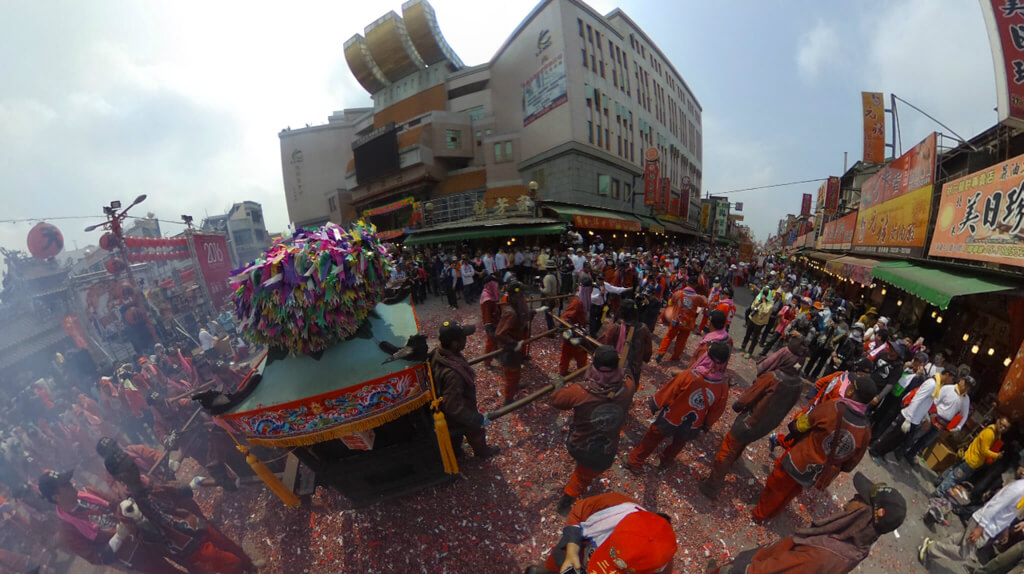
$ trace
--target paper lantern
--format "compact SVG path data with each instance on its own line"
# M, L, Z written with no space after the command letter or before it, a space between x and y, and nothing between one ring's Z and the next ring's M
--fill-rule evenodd
M124 271L127 267L125 261L119 258L111 258L106 261L105 266L108 272L112 274L118 274Z
M56 226L44 222L40 222L33 227L29 232L27 238L27 244L30 254L37 259L48 259L54 257L62 251L64 244L64 239L62 233Z
M106 232L100 237L99 244L101 248L107 251L111 251L117 248L117 239L115 235L111 232Z

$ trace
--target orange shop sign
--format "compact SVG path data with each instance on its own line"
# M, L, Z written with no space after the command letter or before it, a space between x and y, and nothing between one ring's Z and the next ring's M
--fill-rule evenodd
M943 184L939 209L929 255L988 262L1024 267L1024 154L986 169Z
M862 92L863 120L863 133L864 148L863 157L864 161L870 163L881 163L885 161L885 113L882 93Z
M642 229L639 221L632 221L632 222L614 218L596 216L574 215L574 226L582 228L597 229L603 229L615 231L634 231L638 232Z

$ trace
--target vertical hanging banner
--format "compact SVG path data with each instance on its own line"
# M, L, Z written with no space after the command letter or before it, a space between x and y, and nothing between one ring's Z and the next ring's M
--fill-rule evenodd
M838 209L840 197L840 178L838 177L832 176L828 178L825 197L824 208L825 213L829 215L834 215Z
M998 121L1017 127L1024 127L1024 3L1011 0L981 0L980 4L988 33L995 71Z
M872 163L883 163L885 159L885 112L882 93L862 92L864 145L863 157L865 162Z
M703 202L701 208L701 228L706 230L709 227L711 207L710 202Z
M689 183L686 183L681 191L680 206L678 217L684 222L688 220L690 203L690 196Z
M812 202L812 194L805 193L803 196L801 210L801 216L809 216L811 212Z
M232 268L226 238L222 235L192 234L196 255L203 280L212 299L213 304L218 310L230 299L231 291L228 282Z
M649 147L645 153L645 161L644 184L645 188L644 199L644 204L648 206L654 206L657 202L657 198L659 183L660 168L658 163L659 157L659 151L654 147Z
M661 212L666 214L670 213L670 203L671 197L670 186L670 182L669 178L660 178L659 183L659 206L658 208Z

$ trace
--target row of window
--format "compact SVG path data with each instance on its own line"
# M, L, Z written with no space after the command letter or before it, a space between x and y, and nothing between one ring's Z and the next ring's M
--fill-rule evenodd
M613 199L621 199L627 201L631 201L632 187L630 183L623 182L606 174L598 174L597 189L599 195L611 197ZM620 182L621 184L621 193L620 190Z

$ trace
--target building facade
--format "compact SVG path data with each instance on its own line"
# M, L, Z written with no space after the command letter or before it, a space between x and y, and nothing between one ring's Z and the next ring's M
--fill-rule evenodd
M346 172L349 161L352 157L352 144L355 134L372 124L373 108L355 108L334 112L324 125L282 130L279 134L284 185L289 221L297 228L320 225L330 221L341 224L347 223L355 217L350 193L346 188Z
M486 225L490 236L556 232L554 222L611 231L697 234L702 173L701 106L681 75L644 31L620 9L603 16L579 0L544 0L526 17L489 62L475 66L465 66L442 37L432 7L424 0L412 0L402 5L402 17L391 11L345 42L345 56L353 75L373 98L372 122L355 132L343 187L350 194L355 215L371 220L385 237L407 236L413 243L452 238L456 229ZM645 200L645 151L656 148L665 201L657 207ZM292 159L282 137L282 160L287 188ZM308 161L310 146L302 147L302 163Z
M233 205L226 214L208 217L204 219L200 228L202 232L211 232L222 233L226 235L232 264L236 268L253 261L262 255L272 244L264 222L261 204L253 201L245 201Z

